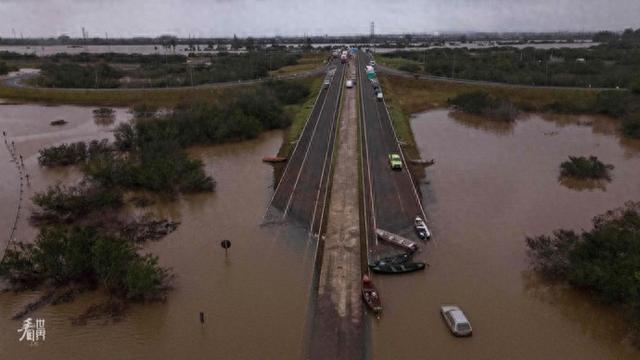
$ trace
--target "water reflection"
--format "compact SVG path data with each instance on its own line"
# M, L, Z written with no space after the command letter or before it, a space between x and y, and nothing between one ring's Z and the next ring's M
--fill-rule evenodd
M608 116L600 115L573 115L561 114L541 113L539 118L554 124L560 128L565 128L569 126L579 126L591 129L593 134L597 134L613 136L618 139L619 143L625 150L625 156L631 158L640 155L640 139L633 139L623 136L620 131L620 120Z
M502 136L511 135L513 132L514 126L514 122L510 122L497 120L488 119L485 117L466 113L459 111L450 111L450 117L460 124L468 127L489 132L493 134Z
M629 328L622 323L622 310L616 311L604 304L599 302L588 294L572 288L568 285L563 283L551 283L542 279L532 271L523 271L522 276L524 291L537 300L553 306L553 308L558 309L561 315L571 321L579 323L582 334L601 339L605 339L613 343L625 343L631 346L632 334ZM597 314L598 316L585 317L584 314Z
M597 190L602 191L606 191L607 185L612 180L608 179L579 179L567 177L560 176L557 181L562 185L570 189L578 191L593 191Z
M95 124L99 126L110 126L114 123L115 119L115 112L110 108L100 108L93 110L94 120Z

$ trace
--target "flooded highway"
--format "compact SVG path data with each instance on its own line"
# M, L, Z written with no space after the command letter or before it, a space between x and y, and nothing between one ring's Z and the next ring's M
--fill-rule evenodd
M435 159L437 164L428 168L426 182L421 185L426 212L434 238L431 245L419 256L432 266L424 272L397 277L376 276L375 280L385 305L385 311L381 321L373 321L371 342L373 357L379 359L639 359L640 351L633 347L621 314L590 299L586 294L560 286L552 286L539 280L529 271L525 250L525 237L549 233L558 228L587 229L593 216L622 205L626 200L640 200L640 142L620 138L616 133L617 122L607 118L584 116L526 115L513 124L503 124L442 109L415 115L411 124L423 159ZM559 164L570 155L592 155L615 166L612 182L593 188L558 182ZM450 335L439 313L439 306L452 303L460 305L471 321L474 331L473 338L459 339Z
M12 316L41 294L36 292L0 293L0 359L158 359L163 358L206 359L298 359L302 356L304 328L306 324L308 295L315 243L308 241L304 230L279 226L260 227L267 202L272 194L273 168L259 160L265 155L277 153L284 137L281 131L264 133L256 140L220 146L189 149L190 154L204 161L206 172L214 176L218 184L214 193L188 195L173 201L158 201L147 210L153 214L181 222L179 229L160 241L146 244L143 249L159 256L161 265L172 268L175 275L174 287L165 303L130 305L122 319L90 321L86 326L71 325L71 318L81 314L91 305L103 302L107 298L100 292L85 293L69 304L45 306L29 316L46 320L47 339L34 347L17 340L22 322L10 320ZM25 209L18 228L18 240L30 241L36 233L26 219L32 206L28 200L33 193L59 181L68 185L81 177L75 168L43 169L37 165L37 149L62 142L109 138L114 125L96 124L90 107L23 105L0 105L0 126L15 143L17 151L23 155L26 169L33 179L23 202ZM5 147L0 149L0 171L1 229L7 232L17 204L17 178L15 164L9 162ZM126 109L117 109L114 123L127 120L130 116ZM231 239L232 245L227 258L220 244L223 239ZM48 122L62 118L70 123L61 127L50 126ZM205 323L200 325L199 312L205 312ZM4 250L6 237L3 233L0 244Z

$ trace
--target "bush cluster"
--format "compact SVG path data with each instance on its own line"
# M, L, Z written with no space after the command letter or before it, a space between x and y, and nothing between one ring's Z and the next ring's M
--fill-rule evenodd
M192 192L213 191L215 187L215 182L212 177L205 174L202 161L194 159L189 159L185 152L175 144L168 142L156 142L147 144L141 150L133 152L126 157L119 157L112 154L105 154L91 160L84 168L85 174L90 180L108 188L142 189L170 195L180 192L185 193Z
M587 157L589 158L583 157L569 156L569 160L562 162L560 166L561 170L561 176L574 178L595 180L600 179L610 179L610 170L613 169L613 165L602 163L597 157L593 156Z
M624 135L631 138L640 139L640 112L638 112L627 116L623 118L621 128Z
M506 100L495 99L486 92L482 91L476 91L474 92L466 92L458 95L454 98L449 100L449 103L462 111L473 114L486 116L497 119L507 121L515 120L519 112L516 106L512 103Z
M526 239L529 258L534 269L547 278L568 282L576 287L588 290L604 302L623 304L633 311L632 321L636 330L640 329L640 203L628 202L624 207L612 210L593 219L593 229L579 233L569 230L559 230L550 236L545 235Z
M38 85L46 87L67 88L114 88L119 86L119 79L123 74L111 66L105 63L82 65L74 63L63 63L45 62L41 68L41 75L38 81Z
M221 82L256 79L269 76L269 70L276 70L284 66L297 64L300 55L283 52L252 52L244 54L236 54L222 53L205 59L197 64L188 64L186 57L178 55L165 56L161 55L117 54L113 53L101 54L59 54L48 57L42 66L42 73L36 83L41 86L67 88L111 88L124 86L145 87L185 86ZM109 64L136 64L140 66L121 67L117 69ZM119 81L126 78L126 83Z
M160 297L168 287L170 278L169 271L159 266L157 257L150 255L139 255L135 246L126 240L117 237L100 235L95 229L89 227L69 226L54 226L42 228L34 244L21 244L15 249L8 249L3 262L0 265L0 275L9 280L12 284L33 287L51 280L57 285L65 285L70 283L91 284L101 284L113 295L136 301L154 300Z
M77 164L81 163L100 154L109 153L111 149L106 138L102 140L91 140L88 144L84 142L64 143L60 145L46 148L40 150L38 158L40 165L45 166L63 166Z
M5 75L11 71L12 69L4 62L0 62L0 75Z
M76 186L71 186L67 187L59 185L52 186L43 192L36 193L32 199L33 203L39 207L38 211L34 212L33 217L36 220L54 223L62 223L77 220L93 212L118 208L123 204L123 200L122 192L116 189L86 183L82 183Z
M264 86L274 94L274 95L282 104L287 105L296 104L302 102L310 93L310 89L306 86L299 83L283 81L272 80L267 82Z

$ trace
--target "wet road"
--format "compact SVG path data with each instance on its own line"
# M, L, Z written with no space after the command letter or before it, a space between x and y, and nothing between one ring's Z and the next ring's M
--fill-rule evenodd
M374 233L376 227L389 231L417 240L413 230L413 222L416 215L424 216L420 199L415 187L394 131L385 103L376 99L370 81L367 80L365 67L369 60L368 54L363 53L358 56L358 83L360 87L361 99L361 132L363 175L363 196L366 236L369 246L369 254L375 256L394 250L391 246L379 242ZM403 170L391 170L387 156L392 153L400 154L403 158Z
M335 73L328 88L323 88L319 93L316 103L292 153L269 206L265 218L266 222L279 221L291 218L313 233L318 233L324 217L326 199L330 177L330 171L336 132L336 124L342 88L345 66L337 62Z

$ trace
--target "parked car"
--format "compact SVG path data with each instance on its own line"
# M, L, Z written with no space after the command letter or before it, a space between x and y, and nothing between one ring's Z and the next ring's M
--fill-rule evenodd
M371 60L369 63L370 66L375 66L376 64L374 60Z
M351 88L355 85L354 84L353 80L350 79L346 81L346 86L347 88Z
M376 97L378 101L382 101L384 99L383 96L383 95L381 91L378 91L376 95Z
M393 153L392 153L388 155L388 157L391 169L402 169L402 160L399 154Z
M323 85L325 88L329 87L331 83L330 79L325 79Z
M454 305L447 305L441 307L441 313L446 323L453 335L458 336L472 336L472 328L470 323L463 312L458 306Z

